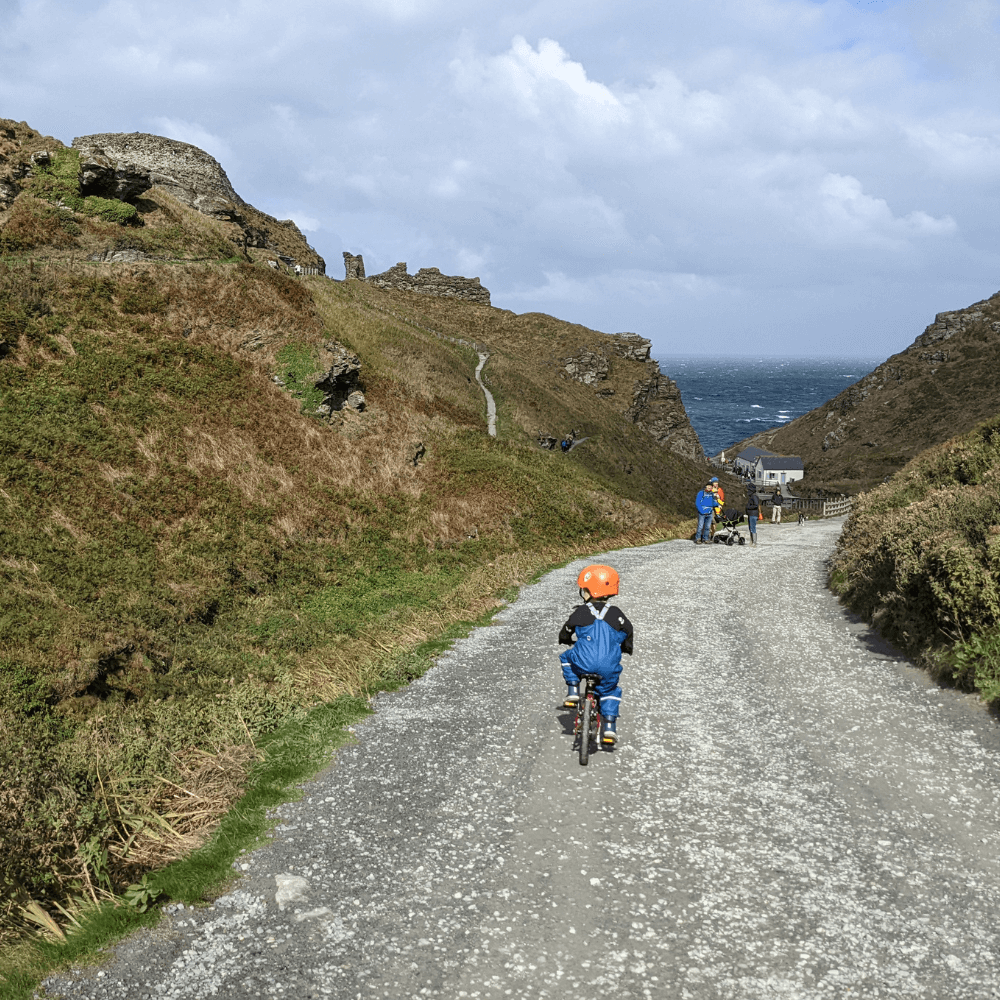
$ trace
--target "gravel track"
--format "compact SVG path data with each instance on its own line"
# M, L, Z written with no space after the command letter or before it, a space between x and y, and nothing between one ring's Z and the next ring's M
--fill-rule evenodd
M824 588L825 566L841 524L834 521L761 527L759 547L696 546L679 541L607 555L623 576L621 604L636 625L636 653L623 674L622 744L579 767L568 735L555 637L572 603L577 564L552 572L405 690L378 698L378 709L299 802L283 806L274 840L251 855L235 888L209 908L177 910L156 928L122 943L101 971L73 972L47 981L48 994L77 998L328 997L633 998L970 998L1000 997L998 824L1000 740L995 722L971 698L937 688L844 612Z

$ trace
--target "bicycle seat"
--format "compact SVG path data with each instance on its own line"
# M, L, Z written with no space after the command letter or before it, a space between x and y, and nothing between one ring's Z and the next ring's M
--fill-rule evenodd
M586 673L582 675L582 679L588 680L594 682L598 682L602 680L601 675L593 673Z

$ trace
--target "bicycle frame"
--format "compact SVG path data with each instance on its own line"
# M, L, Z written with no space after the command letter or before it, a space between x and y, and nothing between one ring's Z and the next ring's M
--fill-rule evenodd
M600 734L601 722L600 701L593 689L600 679L597 675L585 674L581 680L580 694L575 721L574 734L579 741L579 759L581 766L586 766L589 758L591 740L595 741L595 746L600 747Z

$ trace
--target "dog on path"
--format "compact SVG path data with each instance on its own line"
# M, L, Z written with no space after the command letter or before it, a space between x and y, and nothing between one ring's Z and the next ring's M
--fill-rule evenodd
M800 511L798 515L798 525L800 526L806 523L806 517L804 512Z

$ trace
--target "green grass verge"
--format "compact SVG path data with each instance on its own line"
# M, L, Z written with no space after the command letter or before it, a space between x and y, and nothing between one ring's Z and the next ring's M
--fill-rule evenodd
M301 797L300 783L311 778L330 763L332 753L350 738L346 728L370 713L368 696L344 697L312 709L305 717L287 722L259 742L263 760L251 771L245 792L223 818L207 843L186 857L148 875L145 880L156 906L142 913L121 899L92 908L78 917L80 926L68 935L64 944L38 939L15 950L11 957L0 958L0 1000L29 1000L45 976L72 963L97 961L100 950L138 929L154 925L160 918L162 906L174 900L196 905L216 896L234 880L233 865L237 857L263 840L273 824L267 815L275 806ZM438 656L477 627L488 625L497 611L492 609L475 621L455 622L439 635L387 664L378 692L393 690L424 674ZM508 588L502 596L507 601L516 596L518 588Z

